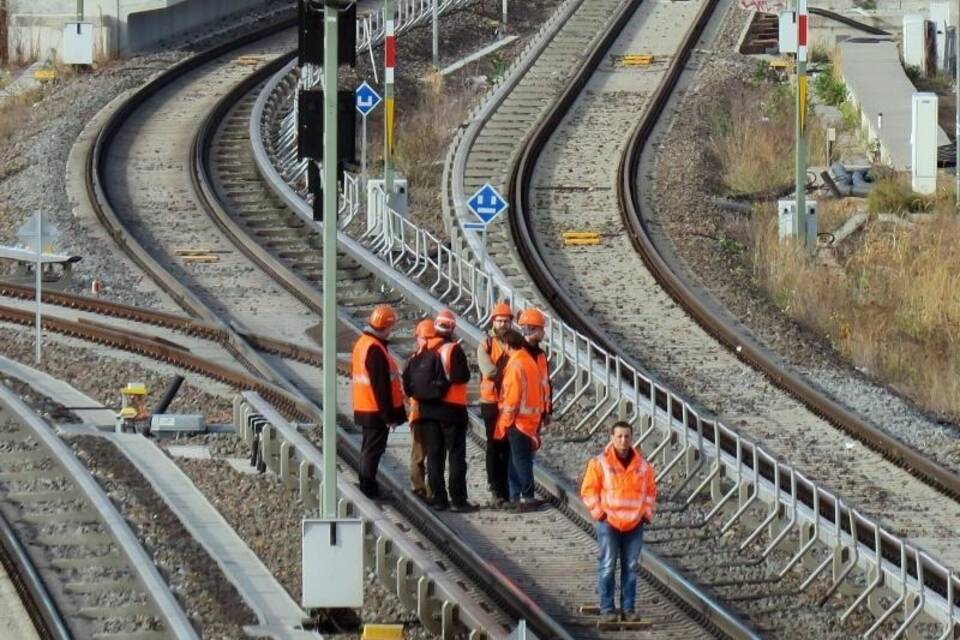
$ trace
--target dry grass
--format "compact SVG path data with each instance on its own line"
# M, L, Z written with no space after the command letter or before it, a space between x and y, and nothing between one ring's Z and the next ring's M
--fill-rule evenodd
M807 328L825 335L837 350L859 368L912 398L921 406L952 419L960 418L960 295L960 217L953 213L939 213L909 226L869 222L839 269L809 260L790 243L778 244L774 212L769 209L757 212L753 228L754 274L780 308Z
M463 87L444 85L443 79L438 76L427 79L415 96L400 96L397 101L395 161L397 169L409 180L410 210L417 222L439 232L443 230L441 203L441 188L443 164L449 145L458 126L465 120L477 91ZM368 120L368 172L372 177L382 173L383 151L383 114L381 106Z
M719 170L720 189L736 196L750 195L763 196L777 194L788 188L794 177L795 97L785 86L748 85L731 91L721 99L719 107L714 110L707 147ZM824 153L823 133L820 126L808 126L808 154L812 157L822 157ZM812 110L808 110L809 118L813 117Z
M31 118L33 105L41 99L43 95L42 89L33 89L17 96L0 105L0 148L4 147L12 134L26 125Z
M0 0L0 66L5 66L8 62L8 16L6 0Z

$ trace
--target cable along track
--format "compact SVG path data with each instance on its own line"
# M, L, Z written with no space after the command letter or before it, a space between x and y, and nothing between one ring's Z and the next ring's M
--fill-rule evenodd
M807 595L809 619L825 618L818 602L827 594L844 593L842 602L828 601L837 616L850 612L852 629L897 635L909 630L929 637L951 632L957 616L952 606L956 582L952 572L956 525L942 510L957 511L941 494L894 468L870 451L863 452L860 471L839 478L841 495L825 488L823 481L837 483L836 466L812 480L781 460L798 457L796 447L771 445L769 432L761 435L761 446L734 432L650 376L625 352L630 343L629 333L608 338L580 309L550 272L531 231L530 182L536 159L587 80L585 75L571 82L572 89L548 117L541 118L530 138L520 147L521 163L508 163L514 152L505 146L499 167L511 166L510 178L512 236L525 260L519 267L508 252L491 252L487 265L500 286L506 286L505 273L526 296L532 288L520 274L530 270L537 288L573 326L553 328L554 350L576 361L584 381L585 395L595 400L599 410L577 426L585 431L599 427L617 404L636 402L657 428L646 433L659 470L674 468L686 499L702 478L711 488L714 509L709 516L741 536L738 547L761 542L762 556L753 563L767 568L765 579L779 582L781 572L801 578L792 584L820 591ZM470 175L474 146L486 138L495 137L498 126L494 116L511 91L507 87L488 101L451 154L452 197L458 218L464 219L463 200L475 186ZM887 491L871 493L878 474L883 482L887 473L917 489L921 504L911 503L904 513L911 526L899 526L900 538L877 523L888 520ZM767 601L751 612L750 600L762 597L732 593L742 585L715 580L714 593L762 624L762 616L777 613L776 593L768 590ZM683 51L670 61L666 81L650 101L652 113L668 93L687 58ZM804 443L810 454L803 459L804 470L825 450L817 443ZM788 560L775 563L763 560L776 548L789 549ZM619 264L620 257L594 255L590 266ZM464 238L474 254L483 253L475 237L468 232ZM623 306L623 279L612 278L617 285L616 305ZM509 86L523 88L526 79L521 70ZM481 172L492 166L488 157L481 153ZM612 179L601 187L615 192L620 186ZM717 457L715 443L721 443L721 455ZM704 456L700 462L690 461L697 454ZM849 449L843 441L838 451Z
M43 637L62 639L74 637L168 639L195 640L199 637L150 558L102 488L51 427L5 385L0 385L0 428L3 446L0 455L0 508L6 537L15 536L21 540L25 554L6 549L21 575L35 574L44 583L52 602L44 603Z

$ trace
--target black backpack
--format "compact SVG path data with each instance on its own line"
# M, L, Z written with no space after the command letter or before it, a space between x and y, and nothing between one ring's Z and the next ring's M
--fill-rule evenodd
M431 349L424 349L410 358L403 372L403 385L406 395L420 401L437 401L442 399L446 394L450 386L439 351Z

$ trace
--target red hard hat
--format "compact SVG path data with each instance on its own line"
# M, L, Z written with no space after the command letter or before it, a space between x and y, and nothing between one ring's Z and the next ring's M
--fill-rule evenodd
M437 313L434 325L437 332L441 332L448 333L453 331L456 327L456 316L449 309L443 309Z
M546 318L542 312L535 308L528 308L521 312L518 323L521 326L534 326L544 328L546 324Z
M415 337L427 339L435 337L435 330L434 321L431 319L425 319L418 323L415 330Z
M512 318L513 313L508 303L504 301L501 301L496 304L493 309L491 314L491 318L504 317L508 317Z
M388 305L378 305L373 310L369 319L369 324L373 329L380 330L391 329L396 322L397 318L395 311Z

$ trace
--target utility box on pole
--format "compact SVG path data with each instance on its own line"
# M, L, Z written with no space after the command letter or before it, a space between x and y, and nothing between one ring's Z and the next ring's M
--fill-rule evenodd
M364 589L363 546L364 541L362 521L353 519L303 519L302 524L302 605L305 609L328 609L332 608L359 609L363 604Z
M931 0L929 8L929 16L934 28L935 34L936 68L942 71L951 71L949 64L947 42L947 32L951 22L951 5L953 0L946 1L942 0Z
M394 190L394 194L392 200L394 210L403 217L407 217L408 213L408 181L404 178L395 178L393 182ZM376 188L385 191L384 179L372 178L367 181L367 189L368 203L372 201Z
M796 204L795 200L778 200L778 220L779 238L782 243L785 238L793 237L793 223ZM817 230L816 209L816 201L809 200L805 200L806 216L806 234L807 244L806 249L808 253L813 253L816 247Z
M920 69L921 74L927 75L928 71L927 54L927 21L923 15L904 15L903 20L903 37L902 52L903 62L906 67L915 67Z
M778 48L780 54L791 53L796 54L797 50L797 35L796 12L792 11L784 11L779 13L778 32Z
M938 96L934 93L926 92L916 92L912 97L911 161L912 177L912 187L915 192L922 194L932 194L936 192L937 160Z

